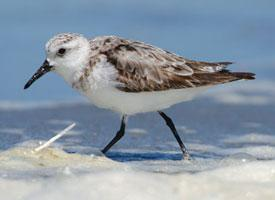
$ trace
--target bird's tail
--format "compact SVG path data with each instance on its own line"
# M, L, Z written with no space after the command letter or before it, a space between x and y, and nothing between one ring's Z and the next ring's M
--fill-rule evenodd
M254 73L246 72L231 72L232 75L239 79L250 80L254 80L255 78L255 74Z

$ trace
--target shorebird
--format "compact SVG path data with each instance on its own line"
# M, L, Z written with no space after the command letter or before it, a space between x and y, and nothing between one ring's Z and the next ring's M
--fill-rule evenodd
M243 79L249 80L254 78L255 74L247 72L231 72L225 68L232 62L204 62L188 59L154 46L137 41L130 40L114 36L100 36L90 40L79 34L71 33L63 33L55 36L47 42L45 47L46 53L46 59L42 65L29 80L24 87L25 90L36 80L48 72L52 71L64 78L67 83L89 99L95 105L101 108L109 109L122 115L120 128L113 139L101 150L104 154L116 143L122 138L125 132L126 122L126 117L138 113L151 112L156 111L164 119L177 141L183 154L183 159L189 159L189 154L177 131L172 119L165 114L162 110L178 103L190 100L198 94L210 87L216 85Z

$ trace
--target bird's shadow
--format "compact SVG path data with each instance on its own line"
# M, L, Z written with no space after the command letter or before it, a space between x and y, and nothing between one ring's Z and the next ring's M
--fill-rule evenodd
M121 162L137 161L154 160L174 160L174 161L178 160L182 160L183 157L181 153L169 153L151 152L142 153L126 152L114 152L114 151L106 154L106 158L107 157L113 160Z
M146 160L156 161L160 160L165 161L170 161L168 160L174 161L178 161L183 160L183 154L181 153L177 153L157 152L145 152L141 153L141 152L136 153L132 152L119 152L114 151L106 153L106 157L107 157L113 160L121 162L138 161L148 161ZM221 158L224 156L211 152L213 153L198 152L194 152L189 156L191 156L191 160L197 159L216 158Z

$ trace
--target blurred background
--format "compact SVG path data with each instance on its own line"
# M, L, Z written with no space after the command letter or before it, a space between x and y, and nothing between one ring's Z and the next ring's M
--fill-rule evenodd
M80 0L76 1L70 0L35 0L16 1L16 0L0 1L0 57L1 61L0 74L0 101L77 101L82 98L69 87L65 83L57 74L50 73L38 81L28 91L23 91L24 84L41 64L45 58L44 47L47 40L57 33L66 32L78 32L89 38L101 35L116 35L127 38L146 42L171 51L188 58L207 61L232 61L236 63L230 69L238 71L249 71L257 73L257 81L264 81L270 88L270 80L275 78L275 2L271 0L252 1L233 0L229 1L215 0L205 0L190 1L174 0L170 1L148 0L129 1L125 0Z

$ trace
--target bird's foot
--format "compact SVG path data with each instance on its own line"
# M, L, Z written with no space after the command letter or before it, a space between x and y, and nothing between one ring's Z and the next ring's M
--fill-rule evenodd
M193 159L192 158L190 155L188 151L183 151L183 160L189 161Z

